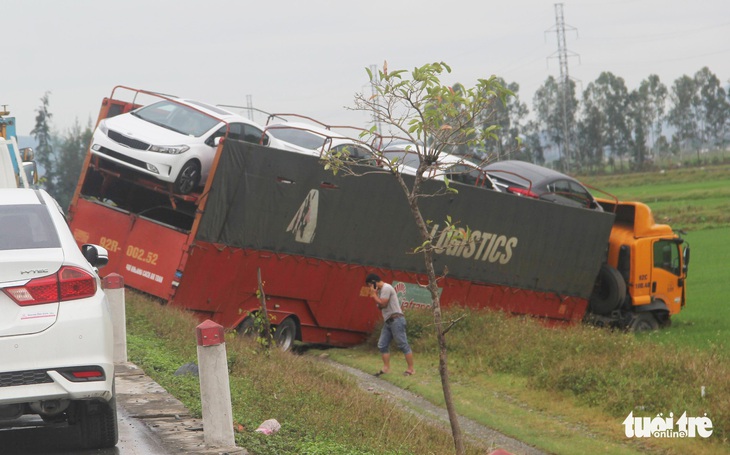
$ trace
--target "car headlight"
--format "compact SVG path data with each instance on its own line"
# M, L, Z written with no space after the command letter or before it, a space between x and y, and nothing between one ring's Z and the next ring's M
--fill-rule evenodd
M102 119L99 123L98 125L98 129L104 134L108 136L108 128L106 125L106 119Z
M152 152L171 154L181 154L189 150L189 146L185 145L170 146L166 146L150 145L148 150Z

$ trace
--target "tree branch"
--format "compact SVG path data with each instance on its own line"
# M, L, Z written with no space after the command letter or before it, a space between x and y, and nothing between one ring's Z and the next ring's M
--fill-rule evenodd
M451 328L462 319L463 319L467 316L465 315L463 315L461 316L455 320L450 321L448 326L443 330L443 334L446 335Z

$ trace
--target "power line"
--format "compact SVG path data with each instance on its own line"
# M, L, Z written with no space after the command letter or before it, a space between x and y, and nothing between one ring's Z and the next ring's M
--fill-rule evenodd
M568 57L578 55L567 49L565 36L566 28L577 33L577 29L571 26L566 26L564 19L562 2L555 5L556 25L547 32L555 32L557 36L558 46L557 52L548 57L553 59L556 53L560 64L560 92L562 104L563 124L563 155L566 171L570 172L570 128L567 117L568 107L568 95L567 95L570 79L568 65Z

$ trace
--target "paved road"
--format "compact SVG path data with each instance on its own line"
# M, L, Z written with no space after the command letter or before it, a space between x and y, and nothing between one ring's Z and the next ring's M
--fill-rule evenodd
M119 435L119 442L116 447L111 449L82 451L74 448L74 435L65 424L48 427L38 416L26 416L19 422L14 422L13 426L0 426L0 454L5 455L33 455L37 454L52 455L68 454L81 455L186 455L240 454L244 453L243 449L224 450L208 448L204 444L201 420L192 418L184 406L133 364L118 364L116 368L116 381Z
M46 455L67 454L71 453L81 455L93 454L98 455L171 455L173 454L162 446L158 437L154 435L144 423L130 416L121 405L118 409L119 443L115 448L100 450L79 450L75 448L75 442L74 433L65 424L52 427L45 426L42 420L36 416L23 418L20 422L11 427L7 426L0 429L0 452L9 455L27 455L42 454Z

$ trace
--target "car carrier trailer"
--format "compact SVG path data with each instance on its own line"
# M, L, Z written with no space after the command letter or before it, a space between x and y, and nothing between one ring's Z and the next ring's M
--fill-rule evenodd
M258 271L262 276L269 314L273 314L278 336L287 346L294 338L303 342L347 346L363 342L381 316L368 299L363 278L373 271L394 285L404 307L430 307L430 294L420 285L427 282L421 255L411 253L418 237L407 203L391 174L373 173L359 177L332 175L315 157L224 138L220 144L210 176L201 192L183 196L172 193L169 187L88 153L69 211L70 224L78 243L96 242L109 250L110 261L104 271L122 274L126 285L234 329L244 326L249 315L259 310ZM655 224L644 204L604 201L607 211L587 210L456 183L460 193L428 198L421 207L426 219L433 220L436 271L449 270L439 282L442 304L496 309L515 314L533 315L554 321L577 322L589 319L603 325L637 326L635 309L641 305L658 325L683 306L686 259L680 249L681 241L668 227L643 229L646 246L663 239L662 250L652 246L632 251L630 234L616 239L616 249L609 248L615 226L633 233L634 223ZM99 118L135 108L140 91L119 87L103 102ZM472 231L470 241L448 238L439 227L449 217ZM668 277L655 275L654 252L676 260ZM121 89L136 95L130 102L114 96ZM443 186L443 182L428 181L426 190ZM672 301L663 303L654 293Z

